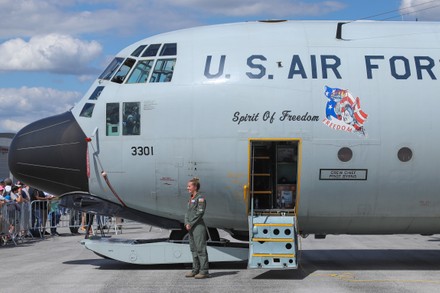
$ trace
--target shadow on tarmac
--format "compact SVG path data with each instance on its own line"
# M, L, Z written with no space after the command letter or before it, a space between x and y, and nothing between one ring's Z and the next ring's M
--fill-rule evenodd
M185 264L172 264L150 265L143 265L126 263L120 262L115 260L102 258L103 259L87 259L71 261L64 262L64 264L77 265L92 265L97 267L101 270L177 270L191 269L191 263ZM240 270L244 270L247 266L247 262L226 262L224 263L209 263L210 269L221 270L223 269L228 270L233 269ZM237 271L235 272L219 272L211 274L211 278L213 276L236 274L239 272Z
M376 250L306 250L302 251L299 259L299 269L277 270L266 271L253 279L277 279L300 280L304 279L308 276L316 271L332 271L381 270L409 271L414 270L429 270L440 271L440 250L412 250L380 249Z
M300 265L298 269L277 270L263 270L264 272L253 279L303 280L316 271L338 271L373 270L395 270L399 271L424 270L436 270L440 271L440 250L413 250L380 249L376 250L305 250L301 252L299 260ZM190 264L140 265L125 263L109 259L85 259L83 260L69 261L64 264L79 265L92 265L97 267L101 270L181 270L192 268ZM226 275L233 275L247 268L247 262L229 262L225 263L210 263L210 269L221 270L233 270L235 271L216 272L211 274L211 277L218 277Z
M76 236L80 234L65 233L61 233L57 236L43 235L45 236L40 237L39 233L32 236L19 237L15 238L15 244L9 237L7 242L0 245L0 248L3 249L15 248L16 246L25 247L30 247L36 244L36 243L49 240L54 237L63 237ZM4 234L0 236L4 237Z
M432 242L440 242L440 237L437 237L433 239L430 239L427 241Z

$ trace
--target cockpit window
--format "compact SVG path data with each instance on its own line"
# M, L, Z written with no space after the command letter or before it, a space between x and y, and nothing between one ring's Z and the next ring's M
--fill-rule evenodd
M89 100L97 100L104 88L104 86L98 86L94 91L90 97L89 96Z
M177 55L177 44L175 43L166 43L162 48L160 54L160 56L173 56Z
M130 58L127 58L123 65L122 65L118 71L114 76L112 79L112 81L118 83L122 83L135 62L135 60Z
M148 45L142 45L140 46L135 50L133 52L131 55L131 56L136 57L138 57L145 48Z
M123 135L139 135L140 133L140 112L139 110L140 106L140 102L124 102L123 105Z
M150 82L170 82L172 78L176 59L158 59L155 66L154 70L150 79Z
M161 45L162 44L153 44L149 46L142 55L142 57L149 57L156 56L159 49Z
M119 103L107 103L106 106L106 135L109 136L118 136L119 134L119 119L120 121L119 114Z
M127 83L145 83L147 80L150 72L153 65L153 60L140 60L136 65L130 76L127 81Z
M119 57L115 57L105 70L99 77L99 79L109 80L114 73L119 67L123 61L124 59Z
M96 104L90 103L86 103L81 111L80 116L83 117L89 118L92 117L93 112L95 105Z

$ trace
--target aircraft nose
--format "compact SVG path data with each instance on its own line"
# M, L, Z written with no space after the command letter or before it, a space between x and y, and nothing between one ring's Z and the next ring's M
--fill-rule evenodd
M77 191L83 191L88 192L87 161L87 144L85 135L71 112L67 112L62 114L43 119L30 124L19 131L13 139L10 146L8 157L9 167L11 172L15 178L27 184L55 195L60 195L68 192Z

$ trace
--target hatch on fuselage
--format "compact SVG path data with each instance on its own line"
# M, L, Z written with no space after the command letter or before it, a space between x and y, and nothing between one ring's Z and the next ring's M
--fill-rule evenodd
M296 139L284 140L274 140L260 139L260 140L250 140L250 166L249 171L250 183L249 210L252 206L255 212L271 212L284 210L293 212L296 207L299 178L298 166L299 146L300 141Z

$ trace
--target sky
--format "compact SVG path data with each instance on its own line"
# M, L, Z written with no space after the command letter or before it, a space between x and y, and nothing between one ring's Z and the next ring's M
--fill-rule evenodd
M358 20L363 19L389 21L440 21L440 0L252 0L60 0L0 0L0 132L16 132L27 124L42 118L68 111L78 102L97 77L120 50L135 42L156 34L178 29L204 25L272 19L305 20Z

